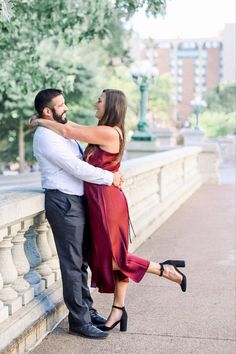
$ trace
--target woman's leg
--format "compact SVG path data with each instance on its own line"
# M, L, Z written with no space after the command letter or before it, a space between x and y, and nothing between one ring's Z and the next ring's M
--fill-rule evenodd
M113 305L114 305L118 307L124 307L125 305L125 300L128 284L128 282L124 281L119 281L116 277L115 284L115 289L113 301ZM120 320L122 315L122 311L120 309L114 308L112 307L110 314L105 325L108 327L112 326L115 322Z
M128 282L124 281L120 281L114 272L115 282L115 288L113 301L113 305L121 308L125 306L125 300L128 284ZM177 283L181 284L183 277L175 268L174 266L165 263L162 276L167 279ZM112 307L112 308L105 325L106 327L110 327L116 322L120 320L123 312L119 309ZM148 266L147 273L154 274L160 276L161 274L161 265L158 263L150 261L149 268ZM113 259L113 272L120 269Z
M176 283L181 284L183 277L180 273L176 271L175 267L171 265L165 264L164 266L164 270L162 276L167 279ZM159 263L154 262L150 261L149 268L148 266L147 273L149 273L154 274L160 276L161 272L161 267ZM119 270L119 268L113 259L113 270Z
M112 265L114 274L115 282L115 288L113 300L113 305L121 308L125 306L125 299L128 285L128 281L120 281L116 273L119 269L118 265L117 264L113 258L112 263ZM108 327L112 326L115 322L120 320L122 315L122 311L119 309L112 307L111 311L108 317L105 325Z

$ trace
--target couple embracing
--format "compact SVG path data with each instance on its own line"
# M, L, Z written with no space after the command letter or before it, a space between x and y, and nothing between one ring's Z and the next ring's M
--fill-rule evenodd
M121 188L123 177L119 171L120 163L125 145L125 129L124 125L127 106L126 97L122 91L113 89L104 89L96 103L96 117L98 121L98 126L82 126L66 119L66 113L68 109L62 91L57 89L44 89L37 94L35 100L35 108L39 116L31 119L30 126L36 129L33 142L34 154L38 161L42 176L42 187L45 191L45 209L47 218L52 230L59 258L62 280L64 300L69 312L68 320L70 333L90 338L99 339L106 338L110 330L119 324L121 331L127 331L128 316L125 307L125 300L129 279L139 283L145 274L149 273L166 278L179 284L182 290L186 292L186 276L177 269L185 266L185 262L181 260L170 260L160 263L149 261L128 252L129 214L126 198ZM92 272L91 287L97 287L101 293L114 293L111 311L107 319L100 315L94 307L87 283L87 264ZM88 144L84 152L80 144L80 140Z

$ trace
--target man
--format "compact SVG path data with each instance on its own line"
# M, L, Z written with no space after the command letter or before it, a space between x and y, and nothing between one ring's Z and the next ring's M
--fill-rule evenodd
M38 127L34 135L33 148L35 156L39 164L42 176L42 188L45 189L45 204L46 216L52 229L59 258L62 277L64 301L69 311L69 324L70 332L75 334L98 339L107 337L107 333L98 329L95 325L104 324L106 320L92 307L93 302L87 284L87 266L83 261L82 249L85 220L83 194L83 181L93 183L119 186L123 177L119 172L114 174L110 172L95 167L81 160L83 152L79 142L66 139L58 135L52 131L42 127ZM35 109L42 118L50 120L55 120L63 124L67 123L66 113L68 109L65 103L62 91L55 89L46 89L39 92L35 98Z

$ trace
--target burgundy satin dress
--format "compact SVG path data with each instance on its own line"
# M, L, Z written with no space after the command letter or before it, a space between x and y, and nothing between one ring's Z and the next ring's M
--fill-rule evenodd
M88 232L85 238L89 237L88 261L92 274L91 287L98 287L99 292L106 293L114 293L115 287L115 278L127 282L129 278L137 283L142 279L148 268L150 261L128 253L129 233L129 215L127 202L123 191L114 186L98 185L84 182L84 186L88 220ZM107 152L96 146L94 154L90 155L85 152L84 160L97 167L113 172L118 171L120 164L119 155ZM112 266L112 258L116 262L119 267L120 271L113 271Z

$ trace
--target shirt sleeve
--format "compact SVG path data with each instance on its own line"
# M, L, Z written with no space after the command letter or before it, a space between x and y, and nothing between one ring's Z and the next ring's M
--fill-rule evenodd
M37 151L52 163L75 177L87 182L97 184L112 185L113 181L113 173L91 165L87 162L83 161L72 152L67 143L62 141L62 137L61 137L45 128L43 128L49 131L44 131L40 139L37 139Z

